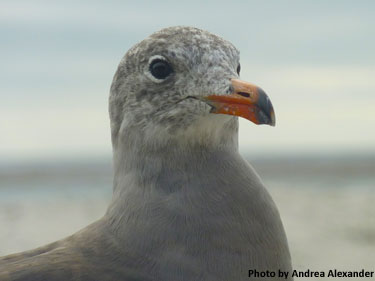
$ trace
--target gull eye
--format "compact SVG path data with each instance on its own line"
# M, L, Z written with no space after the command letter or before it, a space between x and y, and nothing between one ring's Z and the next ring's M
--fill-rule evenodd
M156 78L158 80L163 80L167 78L173 71L172 67L171 66L164 58L160 56L156 56L149 64L149 71L153 77L154 78Z
M237 69L237 74L240 75L240 72L241 68L240 64L238 64Z

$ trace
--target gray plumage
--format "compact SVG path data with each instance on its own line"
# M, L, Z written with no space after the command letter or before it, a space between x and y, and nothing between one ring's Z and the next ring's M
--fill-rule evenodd
M194 281L249 281L248 270L291 271L291 261L286 238L280 217L276 207L257 174L252 168L238 153L238 117L210 113L210 106L194 97L212 94L225 94L232 91L229 78L238 78L236 71L239 61L239 52L232 44L208 32L188 27L171 27L155 33L130 49L121 61L113 80L109 102L114 161L114 189L112 201L105 215L96 222L67 238L37 249L0 258L0 280L25 281L59 280L104 281L108 280L143 281ZM159 81L150 76L149 69L150 57L164 57L173 67L173 73L165 80Z

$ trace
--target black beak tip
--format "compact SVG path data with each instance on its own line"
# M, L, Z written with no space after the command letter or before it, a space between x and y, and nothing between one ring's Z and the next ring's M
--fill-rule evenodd
M260 88L258 88L258 90L259 98L257 103L259 108L258 115L259 124L266 124L271 126L275 126L276 122L275 114L274 111L273 106L270 100L265 92Z

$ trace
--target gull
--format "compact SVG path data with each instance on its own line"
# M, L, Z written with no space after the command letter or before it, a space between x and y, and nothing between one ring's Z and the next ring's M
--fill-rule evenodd
M238 149L238 117L246 118L256 124L276 125L273 107L268 97L262 89L239 78L240 69L239 52L231 43L215 35L197 28L178 26L163 29L153 34L130 49L122 59L114 76L110 91L109 106L114 168L113 195L110 205L103 217L80 231L66 238L36 249L0 258L0 280L23 281L58 281L62 280L99 281L206 281L293 280L289 273L288 278L278 276L279 271L290 272L292 268L286 235L276 206L257 173L240 155ZM273 272L277 277L266 277Z

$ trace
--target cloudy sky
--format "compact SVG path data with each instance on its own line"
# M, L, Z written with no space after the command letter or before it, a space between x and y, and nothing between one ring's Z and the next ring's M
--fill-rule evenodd
M277 120L277 127L256 126L249 122L241 121L240 144L242 151L261 154L286 153L337 153L375 150L375 1L186 1L37 1L4 1L0 2L0 61L0 159L34 159L60 157L101 156L110 155L111 150L107 106L107 98L112 77L119 61L126 51L134 44L160 28L176 25L191 25L211 31L234 43L241 52L241 77L260 86L267 92L274 104Z

